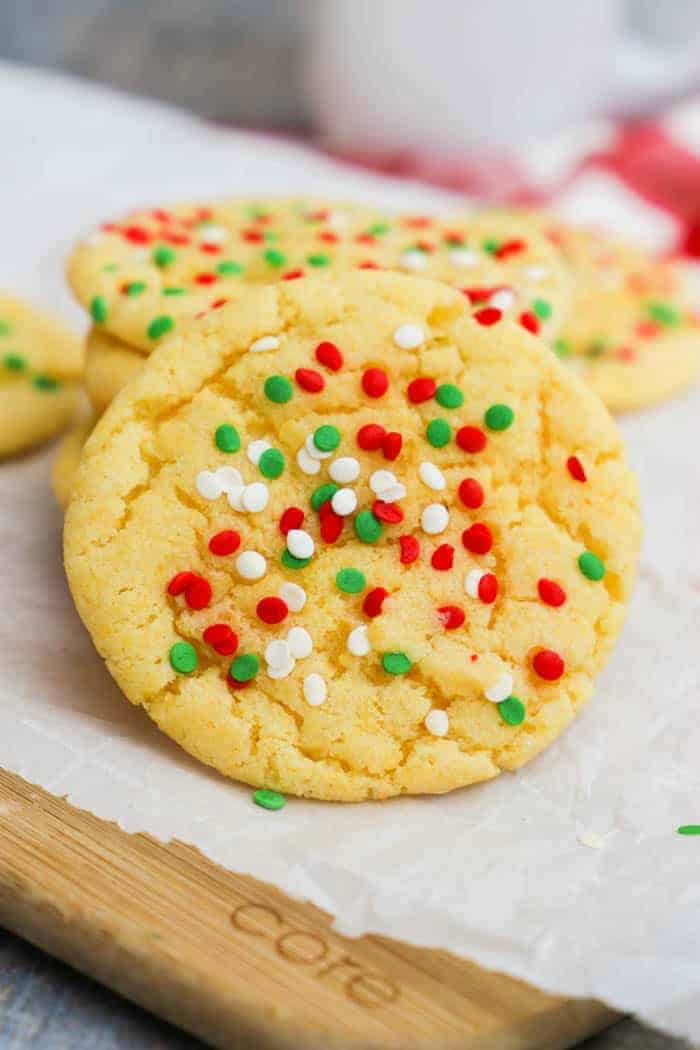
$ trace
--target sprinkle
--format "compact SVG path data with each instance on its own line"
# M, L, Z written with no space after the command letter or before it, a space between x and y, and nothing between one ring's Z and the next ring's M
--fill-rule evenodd
M312 672L303 679L303 690L306 701L312 706L319 706L327 699L327 686L323 677L319 673Z
M673 326L678 325L681 319L680 311L671 304L657 301L648 303L647 310L650 319L664 325Z
M197 474L195 485L198 492L203 498L210 500L215 500L222 494L223 489L215 472L204 470Z
M341 439L341 434L337 427L326 424L317 428L313 435L313 443L317 449L323 452L329 453L333 451L339 446Z
M265 380L264 387L265 396L271 401L278 404L286 403L293 397L293 388L291 382L287 377L280 375L271 375Z
M402 349L409 350L415 349L425 342L425 334L423 329L417 325L408 323L400 326L396 329L393 335L393 340L396 346Z
M221 623L217 623L206 628L203 633L203 640L214 648L216 652L222 655L233 655L236 651L238 647L239 638L228 624Z
M311 393L317 393L323 390L325 383L324 377L320 373L313 369L305 368L298 368L295 373L295 379L298 385L304 390Z
M464 547L472 553L482 555L487 553L491 550L493 543L493 539L491 531L488 526L483 523L477 522L468 527L462 534L462 542Z
M356 535L363 543L375 543L381 536L383 528L381 523L370 510L363 510L354 518L354 527Z
M370 652L371 648L368 637L367 626L363 624L356 627L349 634L347 640L347 646L348 650L352 655L359 656L365 656Z
M408 535L399 536L400 554L400 562L403 564L411 564L419 557L420 551L420 544L416 537Z
M243 488L243 480L239 471L233 466L227 465L217 469L216 476L222 491L229 493L231 491Z
M337 515L344 516L354 513L357 507L357 496L353 489L349 488L341 488L332 496L331 505L333 510Z
M384 669L387 673L394 675L401 675L407 673L411 668L412 664L407 655L402 651L396 651L394 652L387 652L383 654L381 662Z
M167 315L160 315L151 321L147 328L147 334L150 339L154 340L158 339L172 330L175 323L173 318Z
M567 468L572 478L577 481L582 482L587 482L587 476L584 468L580 460L577 456L572 455L567 460Z
M370 424L372 423L361 426L357 432L356 439L359 447L366 451L375 451L381 448L386 435L385 428L378 424Z
M397 479L393 472L384 469L380 469L373 472L370 476L369 481L369 485L371 489L376 495L381 496L387 489L391 489L397 485Z
M262 578L266 574L267 568L266 559L259 553L255 551L245 551L240 554L236 560L236 569L238 573L243 579L250 580L257 580Z
M254 654L249 653L245 654L241 654L234 659L229 668L229 675L234 681L241 682L250 681L255 677L259 670L259 658Z
M447 421L443 419L433 419L427 424L426 431L426 438L430 445L437 448L443 447L449 443L452 433L451 427Z
M424 508L421 517L421 524L423 531L430 535L436 535L445 531L449 523L449 512L445 506L437 503L433 503Z
M275 479L281 476L284 470L285 464L285 459L283 453L279 450L274 448L270 448L264 451L259 461L259 468L264 477L271 479Z
M540 320L546 320L550 318L552 313L552 309L549 302L541 298L537 298L532 301L532 310Z
M378 616L382 611L382 605L389 593L384 587L375 587L366 594L363 603L363 610L365 614L371 618Z
M304 607L306 603L307 597L306 591L300 586L292 582L283 582L279 589L279 596L291 612L300 612Z
M437 385L434 379L427 377L422 377L412 380L409 384L407 390L407 395L410 402L418 404L429 400L435 396Z
M511 288L500 288L490 295L488 302L490 306L495 308L503 312L510 310L515 304L517 296Z
M211 553L218 556L225 556L235 552L239 547L241 542L241 538L239 533L233 530L223 530L210 538L208 546Z
M287 643L293 657L297 659L302 659L308 657L313 652L313 642L310 634L304 627L296 626L291 628L287 635Z
M245 489L245 485L238 487L230 487L225 489L229 505L236 511L243 512L246 510L243 503L243 497Z
M285 548L281 556L281 563L287 568L293 570L298 570L306 567L309 563L311 559L310 558L300 559L291 554L289 550Z
M466 617L465 611L458 606L452 605L446 605L438 608L437 613L442 623L446 630L453 630L459 628L464 624Z
M336 492L339 490L339 486L333 483L325 483L314 490L311 496L310 501L313 510L318 511L324 503L331 501Z
M310 456L306 449L303 447L297 451L296 462L302 472L308 475L314 475L320 472L321 466L320 462Z
M486 604L492 604L496 599L498 592L498 581L495 575L478 569L473 569L466 576L464 585L465 591L470 597L479 599Z
M445 543L438 546L433 553L431 559L431 564L432 568L438 571L449 571L453 568L455 548L452 545Z
M244 509L251 513L258 513L262 511L266 508L269 501L269 491L267 485L262 482L254 482L244 487L242 494L242 504Z
M280 344L280 339L276 336L268 335L259 338L250 345L249 351L254 352L263 352L273 350L279 348Z
M294 660L289 646L286 640L280 639L275 639L267 644L264 653L265 659L269 667L280 669L285 668L290 673L293 668Z
M343 365L343 356L341 351L334 343L327 341L323 341L317 345L315 352L315 356L318 362L333 371L337 371L341 369Z
M522 273L526 280L537 282L542 281L547 275L548 271L542 264L532 264L523 268Z
M485 307L472 314L475 321L484 326L491 326L499 322L502 318L502 314L501 310L491 307Z
M562 587L554 581L546 578L540 578L538 582L538 592L541 599L545 604L554 607L559 607L565 603L566 599L566 593Z
M258 465L264 453L268 450L272 448L271 444L265 439L258 439L249 443L246 451L247 457L252 464Z
M329 469L329 474L334 481L340 484L348 484L358 479L360 472L360 464L358 460L353 457L339 457L330 464Z
M289 609L283 599L275 596L269 596L263 598L257 603L256 612L260 620L269 625L277 624L283 621L287 617Z
M235 261L225 260L217 264L216 267L217 272L222 276L231 276L238 275L243 272L243 266Z
M460 484L458 491L459 496L463 504L470 509L477 509L482 506L484 499L484 492L480 483L475 478L465 478Z
M449 729L449 721L447 713L441 709L431 709L426 717L424 721L425 727L432 736L440 737L444 737L447 733Z
M366 370L363 374L362 379L362 387L364 391L369 397L376 398L380 398L386 393L389 383L388 377L385 372L381 369L375 367Z
M486 411L484 417L485 424L490 430L501 431L508 429L512 424L514 420L514 413L511 407L505 404L493 404Z
M339 537L343 530L344 524L344 518L333 511L330 501L326 501L319 509L320 525L320 530L321 538L327 543L334 543Z
M700 824L690 824L686 825L682 825L677 828L677 834L684 836L695 836L700 835Z
M305 515L302 509L297 507L290 507L285 509L280 519L279 526L280 531L285 537L291 529L299 529L303 523Z
M451 265L459 267L475 266L478 262L478 253L471 249L465 248L454 248L449 253L448 258Z
M471 453L476 453L481 451L485 448L487 441L486 435L480 428L473 426L463 426L457 431L456 438L457 445L464 451Z
M511 673L505 673L500 676L484 690L485 698L493 703L500 703L508 698L512 694L513 682Z
M348 567L342 569L336 574L335 581L338 588L341 592L351 594L357 594L364 590L366 586L366 577L361 571L355 568Z
M192 572L181 572L172 578L167 589L169 594L175 596L183 594L187 605L194 610L200 610L204 608L210 603L212 595L212 588L208 581L203 577Z
M533 668L540 677L548 681L554 681L561 678L565 670L565 662L559 654L552 650L544 649L536 653L532 661Z
M424 252L419 249L409 249L402 253L399 259L399 263L404 269L415 270L423 269L427 264L427 260Z
M464 396L461 390L453 384L446 383L438 386L435 392L435 399L443 408L454 409L461 407L464 401Z
M154 264L160 268L165 268L175 261L176 257L176 253L173 248L166 245L158 245L154 250L151 257Z
M437 491L441 491L445 489L446 483L443 473L436 465L427 461L425 461L420 464L418 473L421 480L428 488Z
M314 540L309 533L304 530L295 528L289 530L286 537L288 550L296 559L307 559L313 556L315 548Z
M268 249L263 254L264 261L274 268L280 268L286 264L286 257L283 253L276 249Z
M592 581L599 581L603 579L605 575L605 566L602 560L590 551L586 550L578 557L578 567L583 575Z
M102 296L97 295L93 298L90 305L90 312L93 320L98 324L102 324L107 320L108 314L108 307L106 299Z
M519 324L533 334L538 334L540 330L540 321L534 312L530 311L523 311L519 317Z
M374 501L372 508L372 512L379 521L389 524L397 524L404 520L404 514L402 509L396 503L383 501L378 499Z
M190 674L196 669L198 661L196 650L193 645L185 641L177 641L171 648L169 652L169 660L172 668L177 672L183 674Z
M238 452L240 448L240 437L238 431L233 425L224 423L220 425L215 432L215 442L216 446L220 451L230 453Z
M384 457L390 461L396 460L400 454L403 442L402 435L398 432L390 432L385 435L382 444L382 449Z
M504 722L510 725L516 726L520 724L524 721L526 712L525 705L518 697L511 695L498 704L499 713Z

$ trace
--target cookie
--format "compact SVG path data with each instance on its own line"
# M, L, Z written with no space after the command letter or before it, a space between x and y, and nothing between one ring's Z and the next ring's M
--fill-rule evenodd
M556 350L570 366L576 368L587 383L594 388L612 410L619 411L636 408L665 399L689 384L700 372L700 317L690 306L682 275L676 264L656 258L641 248L596 231L555 224L550 227L550 235L559 246L572 269L575 290L569 319L555 344Z
M568 310L571 279L558 251L529 218L492 213L441 219L418 215L386 216L363 205L306 203L295 200L250 201L236 200L138 212L104 226L75 249L68 266L68 278L76 295L101 330L147 353L189 316L240 298L248 286L349 269L396 269L438 279L460 288L486 324L506 315L547 338L556 336Z
M52 463L51 474L51 485L58 505L65 510L69 504L73 485L77 474L84 445L94 425L94 418L90 418L75 424L60 442Z
M146 360L146 356L122 341L93 326L88 333L86 341L85 362L85 386L94 411L98 416L102 413L121 389L140 369Z
M80 400L80 386L77 380L82 370L82 349L80 341L57 320L36 311L27 304L0 293L0 457L19 452L47 440L66 426L75 413Z
M636 483L626 463L620 435L600 400L564 369L543 342L509 320L489 327L471 316L465 298L444 284L396 274L357 273L271 285L187 325L155 354L100 420L87 443L65 526L65 563L76 607L124 694L190 753L230 777L272 789L325 799L350 800L452 790L518 767L551 742L579 712L619 633L635 572L640 533Z

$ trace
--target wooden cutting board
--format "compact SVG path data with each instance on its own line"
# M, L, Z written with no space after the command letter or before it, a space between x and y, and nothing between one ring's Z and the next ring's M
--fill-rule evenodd
M70 964L217 1047L245 1050L314 1050L395 1048L403 1050L527 1050L559 1050L611 1025L617 1016L597 1002L557 998L443 952L417 949L389 939L370 936L351 941L332 931L330 917L311 905L291 900L270 886L215 866L193 848L179 843L163 845L144 835L128 835L7 772L0 771L0 923Z

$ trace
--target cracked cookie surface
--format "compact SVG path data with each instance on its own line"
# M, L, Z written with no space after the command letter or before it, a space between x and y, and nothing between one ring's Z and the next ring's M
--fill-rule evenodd
M181 328L111 405L87 442L65 525L65 563L76 605L108 667L128 698L193 755L227 775L255 785L323 799L354 800L450 789L487 779L532 758L567 726L584 702L619 633L635 572L640 530L635 479L627 467L619 433L600 401L562 367L541 341L510 321L488 327L472 318L463 296L439 283L393 274L366 274L296 281L256 290L234 307L223 307Z

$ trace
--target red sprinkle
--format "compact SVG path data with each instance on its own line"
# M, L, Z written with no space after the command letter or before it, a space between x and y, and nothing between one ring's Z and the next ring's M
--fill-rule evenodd
M368 260L362 262L358 264L358 269L365 270L379 270L380 268L378 264L374 261Z
M502 319L502 311L494 307L485 307L475 312L473 316L478 323L485 326L490 326L495 324Z
M465 621L466 616L464 610L457 606L451 605L448 605L437 608L437 612L446 630L452 630L461 627Z
M434 397L437 385L434 379L427 377L423 377L415 379L409 383L407 390L408 399L413 403L422 403Z
M389 503L379 500L375 500L372 506L372 511L376 518L385 523L392 524L400 523L404 518L404 513L400 506L396 503Z
M254 229L245 229L241 231L241 238L250 243L261 243L264 239L264 235L261 231Z
M487 441L485 433L478 427L466 425L462 427L457 431L456 438L457 445L463 450L470 453L476 453L481 451L485 448Z
M496 576L491 573L485 573L481 578L478 585L477 591L479 599L486 604L490 604L494 602L498 594L498 581Z
M387 435L384 427L378 424L369 423L364 425L357 431L356 438L358 446L365 451L375 451L382 448L384 440Z
M320 373L315 370L306 368L298 368L295 373L295 378L298 385L305 391L315 393L322 391L325 385L324 377Z
M461 500L465 506L472 509L476 509L483 505L484 499L484 493L482 485L475 478L465 478L460 484L458 491Z
M304 276L304 272L302 268L299 268L288 271L281 276L281 280L286 281L294 280L300 278Z
M221 246L211 243L201 243L199 247L202 252L207 254L214 255L221 253Z
M420 545L417 538L410 535L404 535L399 538L400 550L400 562L403 564L411 564L419 557L420 551Z
M191 238L186 234L174 232L167 232L163 237L167 242L179 246L183 246L188 244L191 242Z
M475 304L481 302L486 302L495 289L491 287L478 286L480 287L469 287L461 289L463 295L465 295L470 301L470 303Z
M241 536L236 530L224 530L211 537L208 544L210 552L218 556L224 556L233 553L239 548L241 541Z
M195 578L195 574L190 571L183 571L175 575L170 581L167 588L168 594L176 596L182 594L185 590Z
M292 529L296 529L301 528L305 517L304 512L301 508L292 506L285 509L280 518L279 525L280 532L285 535Z
M195 575L193 579L185 590L184 595L187 605L194 610L199 610L205 608L210 602L212 595L212 590L211 586L207 580L201 576Z
M554 607L559 607L565 603L566 599L566 593L562 587L554 581L546 578L540 578L538 582L538 592L541 599L545 604Z
M493 539L491 531L487 525L483 523L478 522L473 524L462 533L462 543L466 549L475 554L486 554L491 550L493 543Z
M365 371L362 377L362 387L364 391L369 397L376 398L382 397L387 391L389 383L388 377L382 369L376 368L370 368Z
M210 285L216 282L217 278L218 280L217 275L209 272L205 272L196 275L194 279L196 284L203 285Z
M385 435L382 444L382 449L384 457L388 460L393 461L397 459L401 451L403 442L402 435L398 432L390 432Z
M326 243L337 243L339 239L338 235L331 231L323 231L319 233L319 239Z
M206 628L202 635L205 642L213 647L216 651L222 655L232 655L238 647L239 640L237 635L228 624L218 623Z
M288 606L282 599L276 596L268 596L260 600L257 605L256 610L258 616L265 624L277 624L283 621L288 615Z
M138 226L128 226L123 232L124 238L130 242L136 244L144 244L149 243L151 237L148 231Z
M431 560L431 564L434 569L441 571L447 571L453 568L454 554L454 547L446 543L440 545L433 553Z
M384 587L375 587L366 596L363 603L363 610L366 615L373 618L379 615L382 611L382 605L389 593Z
M580 460L575 456L570 456L567 460L567 468L572 478L577 481L582 482L587 482L587 476L584 468Z
M526 245L522 239L512 239L501 244L494 254L496 258L505 259L511 255L519 253L525 249Z
M354 238L357 243L370 244L374 244L376 241L376 237L369 233L360 233Z
M519 317L519 323L527 330L534 334L538 334L540 330L540 323L539 319L533 311L523 311Z
M315 357L318 362L333 371L339 371L342 367L344 362L343 355L339 348L333 343L329 341L323 341L317 345L315 352Z
M563 676L565 668L565 663L561 656L553 650L544 649L536 653L533 659L532 664L535 671L540 677L548 681L555 681Z
M329 500L319 508L320 524L320 534L324 542L331 544L335 542L343 531L344 523L344 517L335 513Z
M236 690L241 690L246 688L251 685L252 679L244 681L237 681L229 674L226 675L226 680L229 687Z

